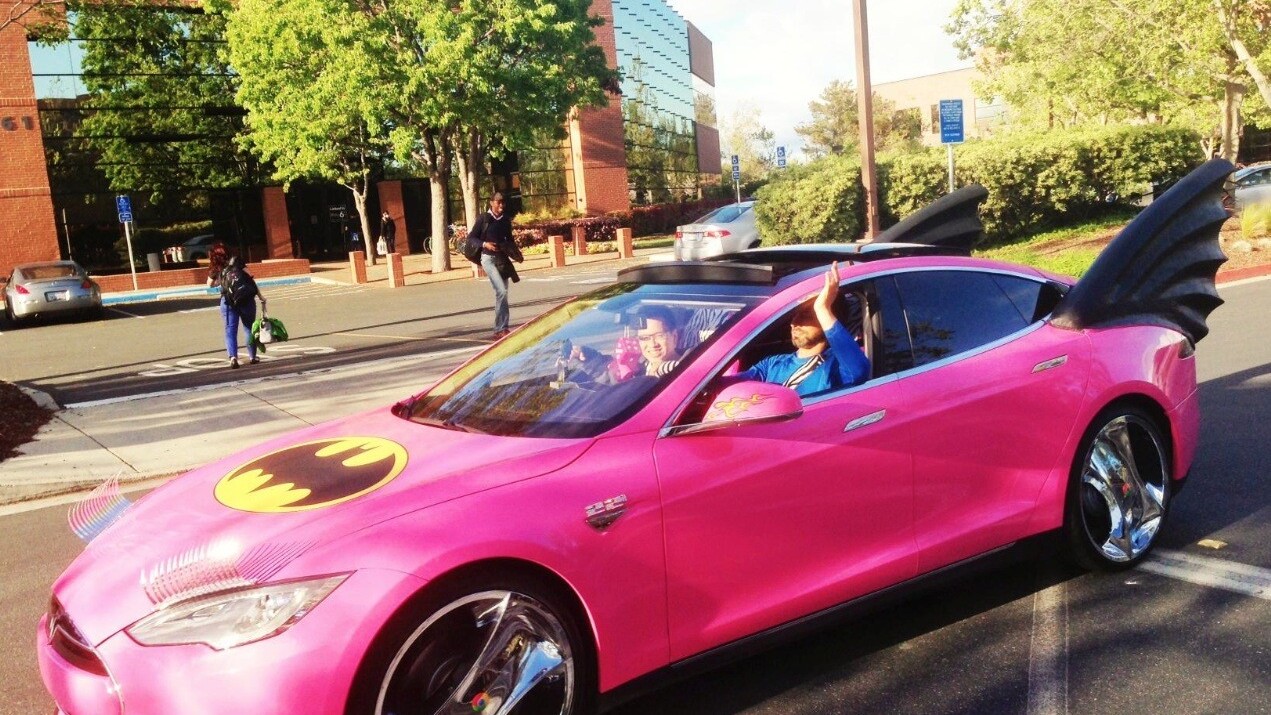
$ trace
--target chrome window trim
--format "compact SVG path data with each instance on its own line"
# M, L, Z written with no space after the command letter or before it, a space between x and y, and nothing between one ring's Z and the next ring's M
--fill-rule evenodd
M1049 314L1023 328L984 345L928 363L838 390L819 394L801 399L805 408L833 399L923 373L966 359L972 358L1020 338L1043 327L1049 320ZM753 329L744 339L740 340L721 362L719 368L712 371L694 387L671 414L658 433L658 438L670 437L683 432L673 426L675 421L684 411L696 395L720 373L741 351L750 342L788 313L784 308ZM924 266L922 267L898 268L860 278L840 282L840 288L851 283L874 281L899 274L940 271L952 271L997 274L1029 280L1044 286L1051 282L1045 278L1002 268L961 266ZM795 303L808 300L806 296Z

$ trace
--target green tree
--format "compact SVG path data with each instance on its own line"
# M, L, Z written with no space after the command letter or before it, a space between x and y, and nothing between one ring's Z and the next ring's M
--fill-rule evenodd
M1270 117L1255 103L1245 104L1248 94L1260 95L1262 106L1271 105L1271 87L1265 75L1271 64L1271 46L1267 31L1271 13L1269 0L1067 0L1061 4L1052 0L960 0L948 28L965 58L973 57L988 79L982 91L1005 99L1024 123L1048 126L1125 121L1180 124L1198 130L1206 139L1203 149L1234 160L1246 110L1253 109L1248 118L1261 123Z
M615 87L616 73L608 69L602 49L595 42L593 28L603 23L603 19L589 14L591 0L506 0L502 2L468 0L452 5L465 24L480 31L471 35L471 45L465 49L467 80L457 98L465 107L454 135L467 224L472 225L478 212L478 180L488 155L537 148L545 137L564 138L564 125L571 108L595 106L605 101L605 87Z
M183 7L173 8L109 2L77 6L74 35L83 41L83 81L89 94L77 103L82 120L75 132L78 147L94 156L112 191L147 192L152 208L160 212L176 212L191 201L189 189L238 188L256 184L259 166L248 152L238 147L235 140L243 127L242 110L233 103L238 78L219 53L225 30L224 16L195 12ZM69 28L46 26L41 40L52 43L64 40Z
M804 149L814 157L855 152L859 144L859 109L856 91L851 83L835 80L824 89L819 99L808 104L812 118L810 122L795 127L795 131L804 139ZM873 104L875 147L880 150L909 148L916 145L921 134L921 120L912 113L897 111L895 103L874 93Z
M382 165L387 146L387 126L381 109L371 95L357 90L375 79L364 59L374 54L375 39L366 16L348 13L345 0L240 0L230 17L227 34L229 59L241 78L237 98L249 112L243 143L274 167L273 177L286 183L301 179L328 181L347 187L352 194L367 247L372 246L367 196L373 174ZM376 251L367 250L373 265Z
M721 148L725 167L731 166L731 155L738 155L742 182L765 181L776 166L775 134L763 124L761 111L754 105L742 105L737 108L728 120L720 122ZM730 171L726 167L724 179L728 180Z

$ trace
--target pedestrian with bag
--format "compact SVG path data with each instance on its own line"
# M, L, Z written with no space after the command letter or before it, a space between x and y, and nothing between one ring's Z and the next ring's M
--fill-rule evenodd
M381 255L391 254L395 252L395 236L396 230L395 223L388 212L384 211L381 218L380 239L384 246L384 250Z
M256 299L260 300L262 311L266 305L266 300L251 275L246 271L238 257L231 254L223 243L216 243L209 252L210 267L208 279L208 286L219 287L221 296L220 309L225 329L225 341L231 369L238 369L238 331L240 323L247 333L248 362L253 365L259 362L256 352L256 345L252 337L252 326L256 319Z
M489 210L479 216L469 231L463 249L465 257L470 261L481 266L491 283L495 297L494 340L500 339L509 333L509 323L508 288L509 282L519 282L519 276L512 261L523 262L523 257L513 238L510 218L504 211L505 200L502 192L497 192L491 197Z

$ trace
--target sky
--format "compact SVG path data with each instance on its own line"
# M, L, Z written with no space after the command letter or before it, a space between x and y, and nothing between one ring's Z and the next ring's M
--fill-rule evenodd
M775 133L777 144L786 146L788 155L797 155L801 142L793 127L811 119L808 107L834 79L856 83L855 40L851 0L668 0L671 6L713 41L717 111L721 122L726 121L739 106L758 106L763 124ZM951 37L943 31L958 0L875 0L866 4L869 30L871 83L877 84L972 66L970 61L959 59Z

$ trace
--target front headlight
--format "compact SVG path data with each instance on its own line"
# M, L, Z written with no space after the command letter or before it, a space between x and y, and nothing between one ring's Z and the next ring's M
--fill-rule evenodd
M306 615L350 575L342 574L311 580L278 583L207 595L174 604L149 614L124 630L141 645L150 646L189 644L205 644L217 650L223 650L265 639L284 632Z

